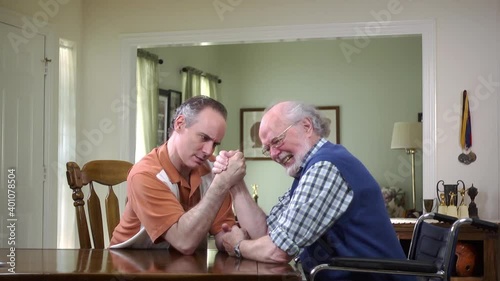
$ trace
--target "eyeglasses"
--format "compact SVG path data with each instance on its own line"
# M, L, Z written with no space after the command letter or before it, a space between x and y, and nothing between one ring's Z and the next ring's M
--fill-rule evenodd
M273 148L277 148L281 146L283 143L286 136L286 132L295 124L291 124L280 134L271 140L270 144L269 145L265 145L262 150L263 155L268 156L270 156L270 151L271 147Z

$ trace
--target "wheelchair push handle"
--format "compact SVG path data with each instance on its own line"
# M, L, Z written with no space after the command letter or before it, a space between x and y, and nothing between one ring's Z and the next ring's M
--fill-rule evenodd
M478 218L464 218L466 219L461 219L461 221L467 222L474 227L494 232L498 232L500 226L496 223L484 220L482 220ZM439 221L446 222L452 224L456 221L459 220L455 217L446 215L438 213L432 213L433 218Z
M499 226L497 223L495 223L488 221L483 220L476 218L471 218L472 222L471 223L472 226L486 230L494 232L498 232Z
M458 219L455 217L442 214L438 213L434 213L433 216L433 218L440 221L445 222L452 224Z

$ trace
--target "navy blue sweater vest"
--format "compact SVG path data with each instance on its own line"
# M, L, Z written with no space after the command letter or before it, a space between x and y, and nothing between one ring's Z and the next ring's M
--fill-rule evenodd
M342 146L326 142L307 162L301 172L300 177L314 164L320 161L328 161L335 165L353 193L353 198L347 210L331 227L322 237L311 245L305 247L300 255L300 259L305 273L308 274L313 267L322 263L327 263L331 257L380 257L398 259L405 259L405 255L388 216L381 191L379 185L363 164ZM379 274L359 273L340 271L322 271L317 276L318 280L415 280L411 278L403 276L391 276ZM300 178L296 178L291 189L292 197Z

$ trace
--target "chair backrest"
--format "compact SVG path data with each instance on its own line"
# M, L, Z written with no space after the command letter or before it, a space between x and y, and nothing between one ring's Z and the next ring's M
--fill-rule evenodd
M104 231L100 200L94 188L100 185L94 185L95 182L108 187L108 192L105 201L107 227L109 240L111 239L113 231L120 219L119 205L117 197L113 190L114 186L126 181L128 173L133 165L132 163L126 161L114 160L95 160L87 163L80 169L79 165L74 162L69 162L66 164L67 170L66 174L69 187L73 190L72 198L74 207L75 205L80 248L84 249L88 249L92 248L89 234L89 230L92 235L92 240L94 248L99 249L104 249ZM84 198L84 194L82 188L88 185L89 189L89 195L87 201L88 214L90 225L90 230L87 223Z
M407 259L396 259L361 257L332 257L328 263L323 263L316 266L311 270L311 280L330 280L332 276L340 271L346 271L351 272L353 279L360 280L394 280L387 276L379 274L416 276L420 280L432 281L439 280L449 280L458 259L455 252L460 228L464 225L469 225L483 230L486 232L498 233L499 225L496 223L486 221L475 218L458 218L436 213L428 213L419 217L416 221L410 246L409 254ZM353 274L368 274L363 276ZM497 278L489 278L493 280Z
M457 220L457 218L434 213L430 213L421 216L416 222L408 256L408 260L413 260L431 262L442 272L445 280L449 280L455 263L455 250L458 238L458 231L460 226L464 224L469 224L470 220ZM430 219L438 218L439 223L430 220Z

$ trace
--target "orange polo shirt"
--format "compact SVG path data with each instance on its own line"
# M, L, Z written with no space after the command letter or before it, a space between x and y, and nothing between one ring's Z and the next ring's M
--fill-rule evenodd
M170 161L166 143L152 151L132 167L127 179L127 196L128 200L119 223L115 229L110 244L114 245L126 241L139 232L142 224L151 240L157 243L164 241L162 236L171 226L177 222L183 214L199 203L202 197L202 190L206 190L211 182L207 182L207 177L210 181L211 169L207 163L191 171L189 183L182 177ZM226 223L230 226L235 225L235 218L232 209L232 200L229 192L219 210L209 232L214 235L222 231L221 224ZM173 184L178 186L178 192L175 187L173 190L161 179L166 177ZM208 185L202 188L202 184Z

